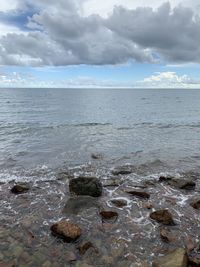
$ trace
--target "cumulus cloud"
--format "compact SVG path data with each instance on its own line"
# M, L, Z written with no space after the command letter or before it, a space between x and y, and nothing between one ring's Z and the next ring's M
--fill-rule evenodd
M116 64L120 64L132 61L157 63L155 62L162 61L171 63L200 62L200 18L191 8L185 7L179 5L173 8L167 3L163 4L157 9L149 7L143 7L132 9L120 6L116 6L112 14L105 18L97 14L85 15L84 10L84 6L89 0L72 0L22 0L18 2L15 12L22 11L27 12L27 31L22 30L14 33L6 33L0 36L0 65L9 65L56 66L86 64L95 65ZM30 17L29 10L35 11Z
M174 72L158 72L151 76L146 78L141 81L136 82L136 87L153 88L200 88L200 80L196 80L192 79L187 75L179 75Z

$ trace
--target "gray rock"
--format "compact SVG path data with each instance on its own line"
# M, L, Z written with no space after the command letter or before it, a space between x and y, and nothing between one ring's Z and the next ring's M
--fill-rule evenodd
M92 177L78 177L80 178L71 179L69 182L69 186L70 192L72 192L76 194L77 195L85 195L94 197L98 197L102 195L102 185L98 178Z
M112 172L113 175L127 175L132 173L133 172L131 166L126 165L124 166L120 166L113 169Z
M72 214L78 214L86 210L93 208L99 208L99 205L97 199L93 197L87 196L80 196L76 197L69 198L63 210L63 214L69 215Z

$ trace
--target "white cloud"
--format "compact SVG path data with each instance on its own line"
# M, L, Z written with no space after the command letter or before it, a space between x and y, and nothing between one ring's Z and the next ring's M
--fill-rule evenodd
M200 89L200 80L196 80L192 79L187 75L179 75L174 72L168 72L159 72L136 83L136 87L153 88L196 88Z

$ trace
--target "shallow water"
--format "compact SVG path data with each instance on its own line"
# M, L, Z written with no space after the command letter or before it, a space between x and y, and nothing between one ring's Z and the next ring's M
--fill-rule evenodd
M92 266L130 266L134 263L146 261L150 264L158 255L163 254L171 248L185 246L189 237L199 244L200 220L199 211L193 209L188 203L195 197L199 196L200 188L199 182L200 154L200 91L196 90L80 90L48 89L0 89L0 223L0 234L1 244L0 261L13 262L19 267L28 266L34 267L81 266L86 263ZM104 185L103 196L98 200L102 208L119 212L119 218L115 223L102 224L99 213L96 209L77 215L65 216L62 211L70 195L68 189L68 175L77 177L81 174L98 176ZM151 194L150 201L155 209L162 208L170 209L177 223L172 229L177 235L177 240L171 244L163 243L159 236L160 225L150 220L149 215L151 211L145 208L146 200L136 199L127 194L125 190L144 185L145 181L149 181L149 185L143 189ZM62 218L67 218L79 223L83 229L84 234L77 244L66 244L52 237L49 229L52 223ZM178 190L158 182L159 176L169 174L174 176L189 175L191 171L195 173L197 186L195 191ZM108 186L113 179L112 171L113 167L129 164L134 172L128 175L115 177L117 186ZM9 192L16 181L29 181L32 189L28 193L15 196ZM83 257L79 254L77 248L78 244L86 240L91 241L98 250L87 253ZM114 198L127 199L128 205L122 209L114 207L109 201ZM99 160L91 157L92 153L100 155ZM67 176L63 176L63 172L67 172Z

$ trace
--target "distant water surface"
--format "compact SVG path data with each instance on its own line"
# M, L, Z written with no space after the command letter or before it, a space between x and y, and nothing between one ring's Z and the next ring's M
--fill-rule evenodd
M0 89L0 180L10 180L18 178L27 178L36 179L51 178L55 171L63 166L70 167L86 164L92 161L91 154L95 153L103 155L101 166L114 166L126 163L134 164L161 171L174 170L199 169L200 163L200 90L162 90L142 89L138 90L122 89L21 89Z

